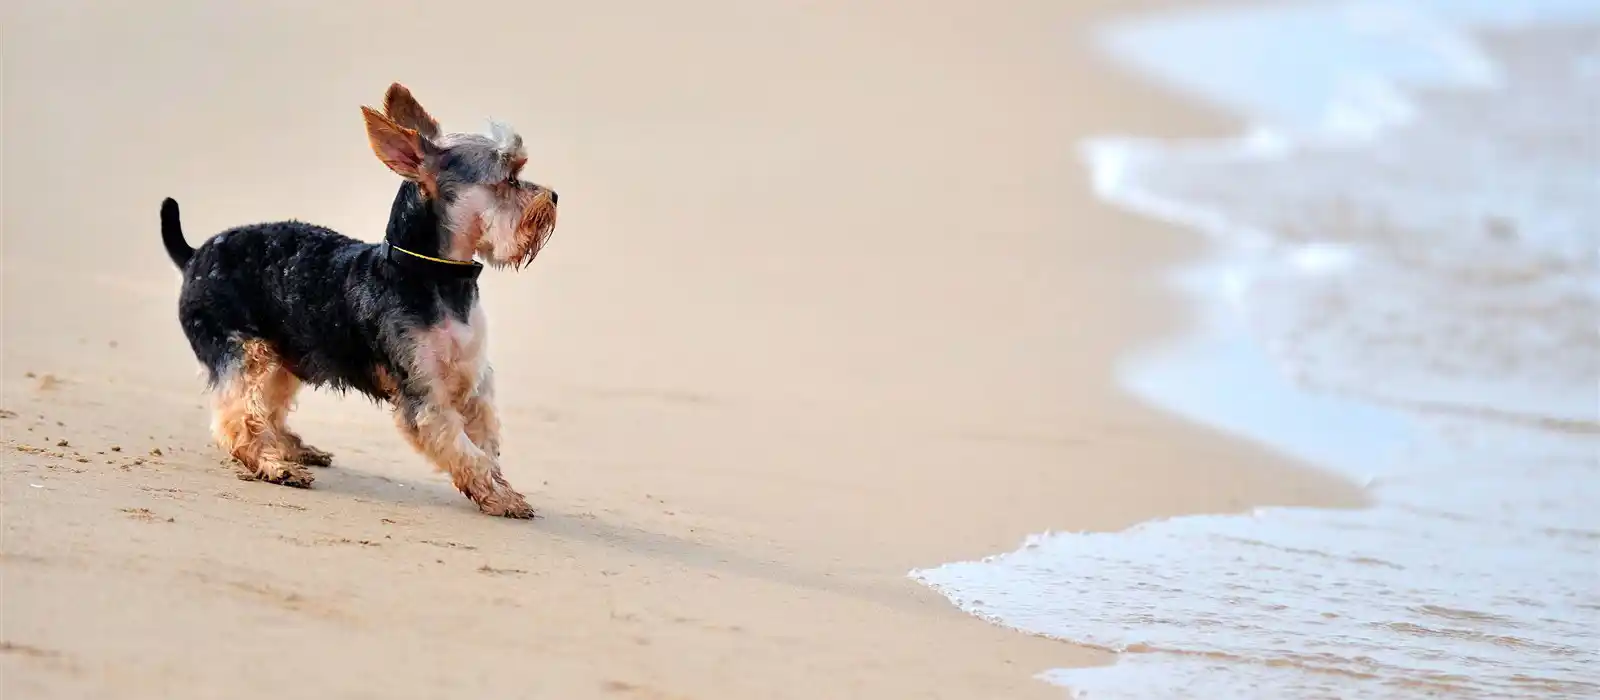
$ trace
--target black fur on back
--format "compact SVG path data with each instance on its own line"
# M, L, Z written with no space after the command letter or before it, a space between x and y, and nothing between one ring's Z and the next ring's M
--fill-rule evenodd
M291 220L228 228L205 242L183 264L183 286L179 300L179 319L196 357L206 366L212 387L239 362L241 343L248 339L264 339L274 348L293 374L308 384L344 391L355 390L376 400L387 399L375 373L381 368L405 386L412 344L408 334L452 318L465 323L479 292L475 279L443 279L400 268L388 261L380 245L366 243L309 223ZM415 183L405 182L395 197L386 235L387 242L427 255L441 256L448 235L437 215L445 201L425 199ZM175 262L179 262L167 231L179 232L176 202L163 206L163 237Z

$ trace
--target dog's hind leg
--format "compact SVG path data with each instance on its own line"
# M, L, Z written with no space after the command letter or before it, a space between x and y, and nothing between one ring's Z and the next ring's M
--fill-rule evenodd
M275 417L287 411L295 386L277 354L267 342L257 339L247 339L237 344L237 353L218 380L215 392L216 405L212 428L215 439L242 467L241 478L257 479L294 487L308 488L315 479L310 472L289 459L288 445Z
M293 400L301 385L300 380L287 370L280 366L277 370L263 378L267 395L273 398L271 421L282 441L285 458L289 461L303 465L324 467L332 465L333 455L305 443L302 438L287 426L287 417L292 406Z

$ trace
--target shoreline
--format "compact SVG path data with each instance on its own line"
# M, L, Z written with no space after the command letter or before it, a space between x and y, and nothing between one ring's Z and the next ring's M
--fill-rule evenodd
M1523 120L1528 113L1583 113L1595 97L1581 88L1596 30L1594 9L1554 1L1521 9L1429 3L1357 16L1349 8L1293 7L1230 13L1183 13L1122 27L1116 49L1165 84L1181 85L1214 104L1246 105L1250 123L1227 134L1179 143L1157 134L1097 137L1084 148L1099 195L1112 205L1189 230L1214 252L1165 276L1200 312L1198 329L1127 358L1117 374L1151 405L1265 445L1367 485L1372 497L1363 509L1263 508L1248 514L1159 519L1115 534L1042 533L1001 553L912 573L967 612L1028 633L1137 650L1111 668L1053 669L1043 679L1108 699L1248 692L1263 697L1439 692L1564 696L1595 689L1584 673L1593 636L1581 623L1594 611L1583 596L1594 568L1572 558L1592 546L1596 527L1579 484L1593 467L1592 392L1570 386L1589 373L1583 359L1543 365L1544 344L1593 314L1593 259L1581 243L1587 166L1563 149L1510 154L1506 143L1586 143L1582 120ZM1262 78L1252 67L1298 44L1317 47L1305 63ZM1448 189L1417 184L1442 171L1461 175ZM1472 216L1498 211L1479 231Z
M1283 505L1357 504L1359 488L1141 404L1115 383L1114 364L1134 348L1182 332L1185 309L1159 275L1204 250L1203 240L1098 202L1069 147L1096 131L1198 136L1229 125L1120 71L1059 30L1126 8L1112 2L1064 11L1039 2L1005 18L958 4L908 11L839 7L823 17L765 9L730 19L713 3L623 21L568 7L561 25L592 28L533 50L581 77L554 75L540 98L511 98L444 68L408 65L409 84L450 128L474 128L475 108L521 123L570 210L532 274L484 277L507 433L508 475L547 517L528 526L480 517L399 442L386 415L358 401L303 393L294 424L340 459L309 492L236 481L206 442L204 404L169 307L176 287L154 236L155 203L176 188L195 239L290 200L298 217L367 232L392 191L347 124L356 104L323 104L380 89L395 70L377 61L319 79L314 59L352 40L332 22L365 6L350 2L313 27L255 17L261 37L286 31L308 44L309 63L282 69L306 82L292 113L245 93L203 100L183 94L151 143L88 143L150 170L96 210L76 210L45 184L9 182L5 274L4 433L4 641L36 652L0 654L6 690L41 698L112 689L125 698L216 692L249 699L313 688L327 693L528 692L556 697L1059 697L1036 672L1109 662L1110 654L1016 633L967 616L904 575L905 570L999 552L1039 529L1113 531L1155 518ZM284 121L307 145L327 145L318 168L351 181L337 196L305 197L293 183L193 194L193 174L160 156L177 134L201 139ZM63 58L48 42L70 25L46 9L26 8L41 30L19 45L17 60L55 73L16 85L17 130L39 134L38 146L8 143L20 168L86 156L46 152L67 133L88 133L114 94L87 88L99 67ZM136 56L121 68L133 94L210 49L197 32L173 43L171 56ZM227 157L281 176L304 153L228 140ZM755 85L775 75L791 86L767 112L707 85ZM656 96L664 75L690 100L637 104L636 123L617 123L617 95ZM293 663L266 666L232 642L242 629ZM252 39L218 60L257 66L272 46ZM142 22L195 30L207 24L168 7ZM950 190L952 162L969 207L928 206ZM829 47L802 63L770 37ZM142 36L107 20L105 51ZM707 23L727 20L752 38L709 32ZM708 63L719 52L741 52L745 67ZM69 251L87 242L106 254L79 260ZM678 47L674 31L697 37L699 49Z

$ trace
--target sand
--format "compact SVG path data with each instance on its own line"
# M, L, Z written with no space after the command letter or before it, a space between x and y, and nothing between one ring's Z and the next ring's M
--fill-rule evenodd
M1115 72L1080 40L1088 22L1136 3L1016 3L1003 14L978 3L592 3L259 3L252 7L170 0L116 5L50 1L4 6L3 519L0 693L9 698L347 697L736 698L1050 698L1061 692L1030 677L1046 668L1110 662L1109 653L1010 632L965 615L905 577L907 569L1008 550L1030 531L1120 528L1155 517L1274 504L1353 505L1354 487L1136 404L1110 378L1118 356L1182 329L1183 311L1156 274L1197 251L1198 241L1095 203L1074 150L1081 136L1110 130L1167 135L1222 133L1227 124ZM544 515L531 523L483 517L401 442L385 412L362 400L305 392L291 424L338 459L309 492L238 480L208 439L203 387L174 317L178 278L156 240L159 199L177 197L191 241L240 222L296 217L377 241L397 182L367 150L357 112L398 79L451 129L477 129L491 115L521 128L533 157L525 174L562 192L562 224L530 270L483 277L506 432L506 472Z

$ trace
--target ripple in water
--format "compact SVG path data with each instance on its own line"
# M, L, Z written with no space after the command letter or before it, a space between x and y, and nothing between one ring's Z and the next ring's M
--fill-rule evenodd
M1174 87L1237 110L1253 124L1251 134L1235 139L1177 143L1130 138L1098 139L1084 149L1099 193L1116 204L1200 230L1221 243L1216 258L1178 277L1200 302L1204 332L1137 357L1124 368L1125 384L1148 401L1206 424L1241 434L1369 484L1376 506L1363 510L1266 509L1244 516L1200 516L1150 522L1120 533L1043 533L1014 553L911 572L964 609L1004 626L1128 652L1111 668L1047 671L1041 677L1095 698L1600 697L1600 149L1600 2L1412 1L1213 11L1149 19L1111 28L1106 43L1120 57Z

